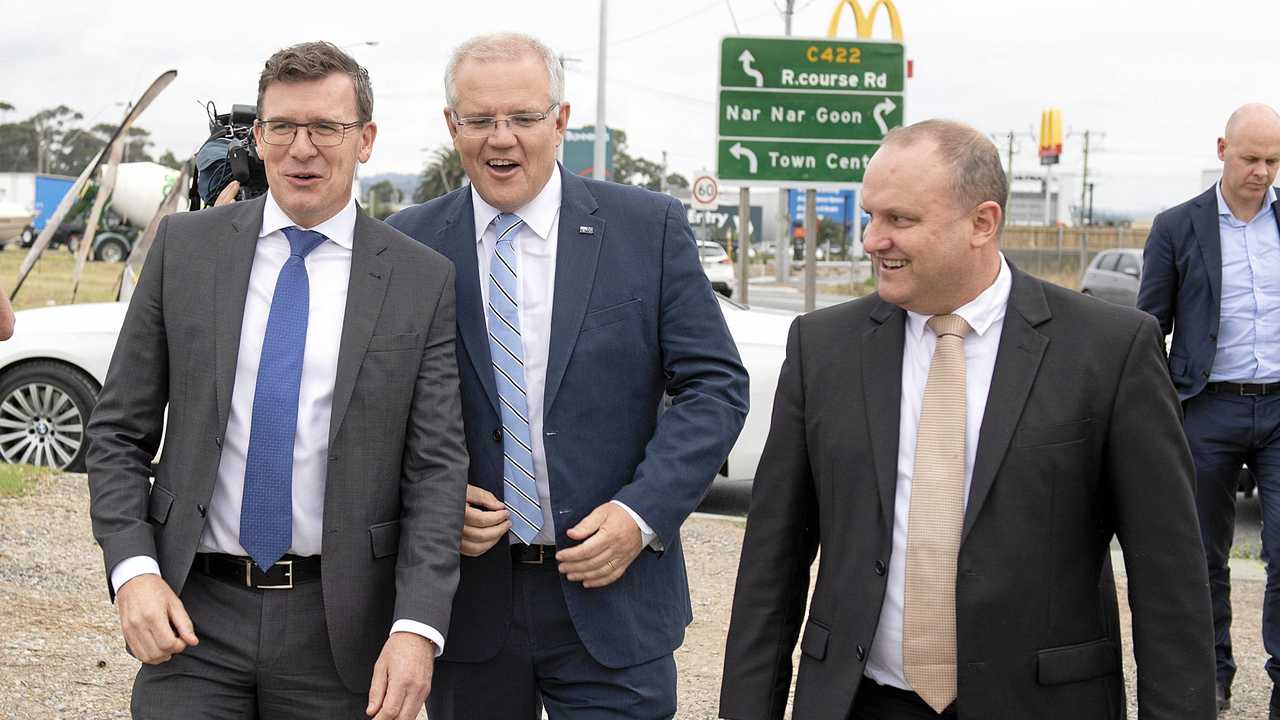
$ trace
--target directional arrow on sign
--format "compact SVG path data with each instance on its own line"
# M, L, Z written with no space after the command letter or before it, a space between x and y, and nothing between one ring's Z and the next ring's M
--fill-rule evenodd
M764 78L763 74L752 66L755 59L750 50L744 50L738 58L742 65L743 72L754 79L757 87L764 87Z
M739 143L735 143L729 149L730 154L736 159L740 159L745 155L747 159L750 174L756 174L758 167L758 159L753 151L744 147Z
M877 124L882 135L888 134L889 129L884 116L894 111L897 107L891 98L885 98L885 100L875 106L873 113L874 119Z

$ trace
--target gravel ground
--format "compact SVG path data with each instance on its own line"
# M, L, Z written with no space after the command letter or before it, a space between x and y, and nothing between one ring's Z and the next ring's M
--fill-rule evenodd
M128 693L138 664L123 650L113 606L107 600L99 553L89 531L86 484L82 475L68 475L43 481L34 493L22 498L0 500L0 649L0 720L63 718L128 718ZM696 618L678 655L680 718L715 718L724 639L743 530L740 520L692 518L683 529ZM1260 638L1262 582L1237 580L1235 594L1237 660L1241 668L1234 687L1233 709L1222 718L1265 718L1270 689L1262 666L1264 659ZM1133 667L1127 662L1130 718L1137 718L1132 696ZM1125 616L1126 658L1129 654L1127 615Z

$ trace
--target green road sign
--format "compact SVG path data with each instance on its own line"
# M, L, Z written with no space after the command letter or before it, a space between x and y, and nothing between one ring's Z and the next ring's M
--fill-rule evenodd
M860 141L841 143L828 141L806 142L770 139L756 140L743 140L720 138L718 145L718 164L722 181L725 177L757 185L785 185L789 187L806 187L809 183L816 186L833 184L847 187L850 183L860 183L867 164L879 146L879 141ZM742 170L737 174L726 176L726 168Z
M850 41L828 38L782 38L736 36L722 38L718 119L718 178L750 184L813 187L859 183L867 161L888 131L905 123L905 49L901 43L864 40Z

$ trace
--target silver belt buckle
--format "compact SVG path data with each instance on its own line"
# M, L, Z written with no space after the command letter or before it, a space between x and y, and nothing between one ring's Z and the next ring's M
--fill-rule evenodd
M252 582L252 561L248 560L245 565L246 571L245 581L247 587L255 587L259 589L292 589L294 586L292 572L292 560L284 560L276 562L274 566L285 566L286 572L286 576L288 580L287 584L267 585L254 585Z

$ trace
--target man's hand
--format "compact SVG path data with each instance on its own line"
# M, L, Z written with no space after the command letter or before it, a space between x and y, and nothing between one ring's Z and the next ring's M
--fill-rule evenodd
M467 485L466 494L466 506L461 543L461 553L466 556L475 557L483 554L495 545L509 530L511 525L505 505L490 492L474 485Z
M595 588L607 586L621 577L643 548L641 531L629 513L616 503L607 502L594 510L576 526L567 530L568 538L582 543L569 549L557 551L556 558L559 563L559 571L571 581L582 583L585 588Z
M387 640L374 668L366 715L377 720L414 720L423 707L430 690L435 656L435 646L432 641L410 632L394 632Z
M233 179L222 191L216 199L213 206L218 207L230 204L236 202L236 197L240 189L240 183Z
M116 602L125 639L130 652L143 663L155 665L166 662L174 655L198 643L191 621L181 601L161 577L153 574L143 574L129 580L118 590Z

